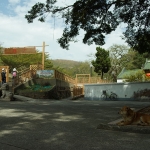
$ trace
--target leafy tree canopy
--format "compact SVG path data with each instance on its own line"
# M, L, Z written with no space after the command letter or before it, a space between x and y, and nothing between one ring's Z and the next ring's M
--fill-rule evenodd
M9 66L12 71L13 68L17 68L18 69L24 67L28 67L28 69L30 65L37 64L41 62L41 55L40 53L38 54L34 54L36 55L30 54L28 54L24 55L26 54L18 55L0 55L2 62L3 60L4 65L5 65Z
M149 78L147 78L144 71L143 70L139 70L138 72L130 74L131 75L124 76L125 80L126 78L125 82L138 82L149 81Z
M101 74L101 79L103 79L103 73L107 73L111 66L111 64L109 56L109 51L106 51L105 49L98 47L97 46L96 51L97 51L95 55L96 56L96 60L94 60L91 62L94 67L94 71L97 73Z
M141 54L140 54L136 51L132 49L129 49L128 53L126 53L126 54L122 56L121 61L122 68L125 67L125 68L130 70L135 69L141 69L143 66L146 60L145 56L143 55L147 55L145 53Z
M117 80L117 77L120 72L123 68L125 68L129 70L136 69L141 69L143 65L145 62L146 58L148 58L148 55L146 53L140 54L139 53L139 52L132 49L124 45L119 45L115 44L113 45L109 48L111 63L111 67L109 71L109 74L113 76L114 80Z
M110 58L111 62L111 67L109 71L109 75L113 78L113 81L117 81L117 76L120 72L124 66L123 67L123 62L122 57L128 53L128 49L129 49L128 47L124 45L119 45L116 44L112 45L109 49ZM127 63L127 60L126 61Z
M4 65L10 66L9 67L11 71L13 68L17 68L18 71L23 69L25 68L29 68L30 65L41 64L42 62L42 53L39 53L37 49L36 51L38 52L34 54L26 54L10 55L3 55L3 49L4 48L0 47L0 62ZM44 64L45 69L50 69L54 66L53 65L50 59L49 58L49 54L45 54L45 61L44 59L45 66Z
M150 0L77 0L70 5L63 7L56 6L58 0L46 0L45 4L39 2L34 5L25 17L31 24L36 17L39 21L44 22L48 13L57 14L55 13L60 13L65 20L66 25L67 25L64 29L62 36L58 41L61 47L67 49L69 48L69 43L75 40L75 38L79 33L80 29L82 29L86 32L83 38L83 43L90 45L90 44L94 43L97 45L104 45L105 43L104 39L107 34L109 34L117 28L120 23L126 23L126 29L124 32L124 38L129 45L133 48L141 53L150 51L150 7L149 9L150 4Z

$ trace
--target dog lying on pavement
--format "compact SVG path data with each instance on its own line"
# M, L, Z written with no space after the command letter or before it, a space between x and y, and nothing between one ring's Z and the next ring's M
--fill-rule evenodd
M122 115L123 118L124 119L116 124L120 126L127 125L142 125L147 126L145 125L150 125L150 116L149 114L139 113L141 112L136 112L130 108L126 106L123 106L119 112L118 113Z

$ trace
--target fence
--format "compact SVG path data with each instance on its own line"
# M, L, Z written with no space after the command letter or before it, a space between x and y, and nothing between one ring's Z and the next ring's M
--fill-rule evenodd
M72 91L73 93L73 97L81 95L84 95L84 89L83 91L84 88L80 86L74 86Z
M90 74L76 74L76 80L75 78L76 82L76 85L80 84L93 83L111 83L111 81L109 80L104 79L103 81L100 77L91 77Z
M56 70L54 72L54 77L55 79L59 79L59 80L67 82L72 84L73 89L71 89L71 90L73 94L73 96L85 95L84 94L84 84L89 84L90 82L90 84L94 83L98 84L98 83L102 84L100 83L111 83L111 81L105 80L101 80L100 77L91 77L90 74L78 74L77 73L76 78L73 78L68 75L67 75ZM13 85L14 87L18 85L26 82L31 79L36 77L36 71L38 70L42 70L42 69L41 65L30 65L30 68L27 68L23 70L18 72L18 74L17 78L13 81ZM7 66L1 66L0 69L4 68L8 70L9 70L9 67ZM7 77L7 82L9 78L8 79L8 74Z
M98 77L88 77L90 78L86 77L80 77L76 78L76 84L83 83L83 84L88 83L109 83L112 81L108 80L103 80Z
M30 68L27 68L23 70L19 71L16 79L12 80L12 83L14 87L18 85L26 82L31 79L36 77L36 70L41 69L42 65L30 65Z
M56 70L55 71L55 76L54 74L55 79L57 79L70 83L75 84L75 79L71 77Z

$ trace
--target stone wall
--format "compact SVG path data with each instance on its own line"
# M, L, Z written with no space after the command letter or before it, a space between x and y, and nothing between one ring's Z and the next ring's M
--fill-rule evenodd
M42 98L45 99L59 99L66 98L71 96L71 87L74 86L68 83L69 82L62 81L58 79L32 79L34 80L29 80L29 81L16 87L14 90L14 94L20 95L33 98L42 99ZM40 87L42 86L46 87L50 87L50 88L42 90L41 89L37 91L31 90L30 89L31 86L35 86L33 85L40 85Z

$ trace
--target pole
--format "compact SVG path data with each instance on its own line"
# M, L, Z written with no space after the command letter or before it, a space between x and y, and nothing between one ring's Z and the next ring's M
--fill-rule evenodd
M44 65L45 53L45 42L43 42L42 57L42 70L44 70Z
M92 65L90 68L91 78L92 76Z

